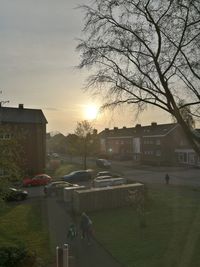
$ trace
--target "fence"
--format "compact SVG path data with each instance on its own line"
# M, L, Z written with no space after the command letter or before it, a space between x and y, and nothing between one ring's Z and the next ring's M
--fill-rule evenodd
M106 209L113 208L121 207L125 206L130 205L129 197L130 191L136 191L140 193L138 194L144 194L144 185L140 183L136 183L132 184L127 184L109 187L99 188L93 188L85 190L75 190L73 193L73 204L72 202L73 209L75 213L80 213L84 211L93 211Z

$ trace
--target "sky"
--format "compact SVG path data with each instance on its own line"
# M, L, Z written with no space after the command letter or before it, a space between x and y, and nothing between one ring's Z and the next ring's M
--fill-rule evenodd
M94 98L90 93L83 90L86 79L90 73L81 71L75 67L79 64L80 56L76 50L78 43L78 38L81 38L83 25L83 14L81 10L76 8L81 4L85 4L90 0L0 0L0 92L1 90L0 101L10 101L4 106L16 107L21 103L27 108L43 109L42 110L48 122L47 131L58 131L64 134L73 133L76 127L77 123L87 118L85 114L85 107L93 104L99 106L103 105L98 98ZM137 119L133 110L128 106L114 112L105 112L97 116L97 119L90 121L99 132L105 128L121 127L125 126L132 127L137 123L144 125L150 124L153 120L159 123L171 122L170 117L161 111L153 109L146 111Z

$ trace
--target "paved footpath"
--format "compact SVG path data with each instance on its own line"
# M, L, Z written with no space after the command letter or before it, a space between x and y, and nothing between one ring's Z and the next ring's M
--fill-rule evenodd
M95 240L92 240L91 245L88 245L86 241L79 238L81 237L77 237L77 239L73 241L70 245L70 254L74 257L74 261L73 267L123 267ZM55 251L56 246L63 246L64 243L67 243L67 231L69 224L73 221L66 209L66 205L62 202L57 201L56 198L46 198L46 214L49 227L49 235L52 248L52 251ZM55 264L51 266L55 267Z

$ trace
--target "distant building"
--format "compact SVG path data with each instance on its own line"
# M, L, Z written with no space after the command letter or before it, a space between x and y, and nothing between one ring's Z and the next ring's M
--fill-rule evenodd
M183 132L179 124L175 123L165 124L157 124L156 122L152 122L151 125L146 126L142 126L138 124L134 127L129 128L125 127L120 129L116 127L112 129L107 128L99 134L100 140L100 153L110 158L122 160L132 160L136 163L150 164L157 165L175 165L179 164L190 165L200 165L199 159L185 137Z
M46 127L47 121L42 111L38 109L30 109L24 108L23 104L19 104L18 108L8 107L4 107L0 106L0 138L4 139L7 134L7 138L15 138L16 134L21 135L20 144L22 147L24 158L22 159L25 173L30 174L35 174L39 173L44 172L45 168L46 148Z

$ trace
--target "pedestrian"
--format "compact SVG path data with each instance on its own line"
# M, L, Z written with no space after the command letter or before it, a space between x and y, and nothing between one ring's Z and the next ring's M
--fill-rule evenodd
M168 174L168 172L165 176L165 180L166 184L169 184L169 180L170 178Z
M83 239L87 238L88 244L90 244L91 238L93 234L93 224L91 220L88 215L84 212L83 212L81 216L80 226L81 232L81 238Z
M75 239L77 235L76 227L75 224L72 223L69 227L67 234L67 238L71 241Z

